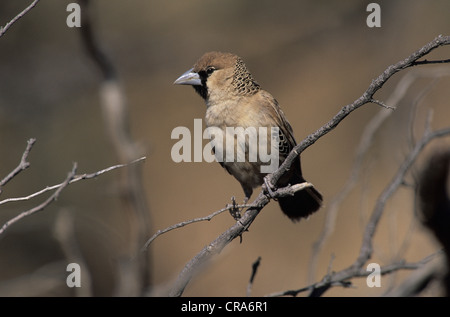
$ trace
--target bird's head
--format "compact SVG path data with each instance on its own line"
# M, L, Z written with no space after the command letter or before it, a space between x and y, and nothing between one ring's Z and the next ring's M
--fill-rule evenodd
M192 85L196 91L208 102L211 98L216 99L238 95L252 95L261 89L259 84L255 81L241 58L236 55L230 53L214 52L207 52L195 64L193 67L181 75L173 84Z

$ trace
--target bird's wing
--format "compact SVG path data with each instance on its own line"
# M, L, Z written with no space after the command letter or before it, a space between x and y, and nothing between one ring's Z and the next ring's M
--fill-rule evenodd
M261 104L267 111L265 112L269 115L269 120L273 122L273 124L279 127L279 135L280 139L279 146L279 153L280 157L286 158L289 153L295 146L297 144L293 134L293 130L291 126L287 120L276 99L269 93L263 90L260 91Z

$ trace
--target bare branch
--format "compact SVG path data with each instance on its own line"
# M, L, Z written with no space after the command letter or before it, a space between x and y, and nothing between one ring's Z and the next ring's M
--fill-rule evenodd
M31 150L36 140L32 138L28 140L26 149L23 153L21 160L18 166L12 171L3 179L0 182L0 195L2 192L2 187L5 185L12 179L22 171L29 167L30 163L27 160L29 153Z
M366 229L363 238L363 243L361 247L359 256L353 265L355 267L362 267L371 256L373 249L372 242L372 238L375 232L378 223L380 219L385 205L387 201L403 182L405 175L416 159L418 155L427 144L432 140L439 137L450 135L450 128L434 131L432 132L426 133L407 157L390 183L385 189L378 199L373 212L366 227Z
M51 196L42 203L37 206L30 209L21 213L15 217L6 222L0 229L0 235L4 233L10 226L27 216L37 213L45 208L58 198L63 189L68 185L73 178L76 172L77 166L74 162L72 170L68 175L64 182L61 185Z
M375 99L374 99L369 100L373 103L377 104L387 109L394 110L396 109L396 107L390 106L386 104L382 101Z
M142 157L138 159L126 164L120 164L109 167L98 171L93 173L87 174L76 175L70 180L69 184L77 182L81 180L91 179L110 171L128 166L142 161L146 159L146 157ZM60 183L52 186L48 186L45 188L32 194L23 197L9 198L0 201L0 205L10 202L25 201L31 199L47 192L53 190L60 188L64 183Z
M10 27L27 13L41 0L34 0L31 4L20 13L17 15L9 22L3 27L0 26L0 37L3 36Z
M196 218L178 223L168 227L164 229L159 230L150 238L147 241L141 250L142 252L146 250L153 241L159 236L172 230L180 228L193 223L204 221L209 221L216 216L226 211L232 210L233 208L240 209L253 207L257 207L252 204L245 204L241 205L230 205L213 213L209 215L204 217ZM277 198L286 196L290 196L294 195L296 191L302 190L306 188L313 187L313 184L307 182L302 183L277 189L273 194L275 195L271 198Z
M216 216L226 211L234 209L241 209L253 207L257 207L252 204L243 204L241 205L230 205L213 213L209 215L204 217L196 218L178 223L161 230L158 230L152 237L148 239L144 246L142 247L141 251L145 251L154 240L159 236L172 230L180 228L193 223L204 221L209 221ZM286 196L290 196L294 195L296 191L302 190L306 188L313 187L313 184L306 182L301 183L277 189L273 194L275 195L271 198L277 198Z
M326 276L322 282L316 283L311 286L301 289L302 291L314 288L313 292L313 296L320 296L331 287L339 283L347 281L352 278L364 275L364 265L371 257L373 250L372 239L375 233L378 223L381 218L385 205L394 192L403 184L405 175L416 159L419 154L427 144L436 138L450 135L450 128L429 132L426 131L424 135L407 157L399 168L396 174L391 181L378 198L371 216L367 224L364 232L362 245L358 256L354 263L347 268L335 273ZM407 268L404 264L398 268ZM393 266L397 269L397 265Z
M441 282L445 277L445 273L447 270L445 258L442 253L437 258L426 262L422 261L424 265L419 267L417 271L413 273L410 277L399 286L394 289L388 291L384 296L393 297L407 297L414 296L418 295L422 291L430 284L434 281L438 281Z
M318 282L302 288L294 290L288 290L280 292L274 292L265 296L271 297L290 296L296 296L301 293L309 291L311 292L310 296L319 296L323 294L328 288L338 286L345 287L347 288L352 286L352 283L348 281L349 278L338 279L334 278L335 274L327 274L322 281ZM383 275L391 273L396 271L403 270L414 270L422 267L429 261L430 257L429 255L419 262L409 263L402 261L381 267L380 274ZM365 268L360 268L359 270L355 270L351 277L364 277L368 276L371 272L364 269Z
M422 65L431 64L435 64L450 63L450 59L440 60L431 60L431 61L424 59L426 60L413 62L412 66Z
M70 184L84 179L91 179L110 171L136 163L144 160L145 156L128 164L121 164L109 167L99 171L89 174L75 175L77 166L75 162L72 171L65 180L65 181L59 184L53 186L47 187L42 190L30 195L25 197L13 198L6 199L0 202L0 204L13 201L21 201L30 199L51 190L56 190L49 198L39 205L21 213L15 217L6 222L0 229L0 235L8 228L13 224L27 216L31 215L40 211L47 207L50 204L59 197L60 194L63 189ZM25 161L29 151L25 151L21 161ZM31 148L30 143L31 145L35 142L30 142L35 139L33 139L29 141L29 147Z
M309 265L309 271L310 283L314 282L319 253L323 246L334 230L337 216L340 205L349 194L356 184L358 180L364 157L372 144L376 133L385 121L393 112L388 109L381 109L367 124L361 136L359 144L356 151L353 165L349 177L339 193L328 202L328 207L325 211L325 221L323 229L318 238L314 243L311 257ZM450 69L415 69L403 76L387 100L387 104L397 105L400 101L404 97L408 90L415 81L420 78L426 77L434 78L433 83L439 78L445 76L450 76ZM415 108L417 103L423 98L424 92L417 98L411 107ZM411 148L414 146L413 142L410 142ZM410 112L415 115L415 109ZM412 126L413 119L412 117L410 126ZM428 87L425 92L429 89Z
M342 120L355 110L368 103L372 102L374 94L395 74L402 70L415 65L414 63L419 59L428 54L433 50L441 46L450 44L450 36L444 36L440 35L432 41L413 53L405 59L395 64L390 66L370 84L367 90L356 100L352 103L345 106L327 123L312 134L311 134L296 146L293 149L286 159L276 172L269 175L269 180L272 184L276 185L277 182L291 166L296 157L300 154L307 148L313 144L321 137L333 130Z
M148 239L144 246L142 247L141 251L145 251L154 240L159 236L165 233L185 226L194 223L204 221L209 221L216 216L226 211L228 211L232 209L233 208L246 208L252 206L250 205L238 205L234 206L230 205L213 213L209 215L204 217L196 218L178 223L161 230L158 230L152 237Z
M180 296L191 279L196 273L210 258L219 253L225 246L236 238L242 235L248 228L256 217L259 212L270 200L261 192L255 201L252 205L235 224L209 244L190 261L186 265L179 275L175 284L169 292L169 296Z

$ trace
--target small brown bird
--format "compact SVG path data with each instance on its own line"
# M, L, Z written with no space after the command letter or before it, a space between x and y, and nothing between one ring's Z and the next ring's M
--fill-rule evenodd
M207 127L217 127L227 136L226 127L257 128L266 127L269 134L272 127L278 128L277 143L271 143L278 148L278 164L282 163L296 144L291 127L276 100L255 81L241 58L231 53L209 52L201 57L192 68L179 77L173 84L192 85L195 90L205 100L207 108L205 120ZM259 159L255 161L249 160L252 148L249 144L249 137L240 138L234 134L234 150L242 147L245 151L245 161L231 160L220 161L221 165L240 182L245 194L245 201L249 200L254 188L263 185L266 174L261 172L261 166L265 164ZM294 196L279 197L278 201L282 210L291 220L296 221L308 216L320 208L322 201L322 195L313 187L309 187L303 190L297 191ZM305 182L301 172L300 157L298 157L289 170L277 183L278 187L282 187ZM224 141L214 143L216 156L219 148L225 156L227 149ZM267 138L270 142L272 139L270 134Z

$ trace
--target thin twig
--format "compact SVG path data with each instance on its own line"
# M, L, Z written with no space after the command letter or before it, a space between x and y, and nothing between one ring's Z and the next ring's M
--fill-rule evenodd
M369 100L373 103L377 104L387 109L394 110L396 109L396 107L390 106L386 104L382 101L375 99L374 99Z
M26 149L25 150L22 155L21 161L20 162L18 166L12 171L3 179L0 182L0 195L2 191L2 187L5 185L17 175L22 171L29 167L30 163L27 160L29 154L36 140L32 138L28 140Z
M105 173L116 169L125 167L129 165L137 163L146 159L146 157L142 157L129 163L115 165L98 171L93 173L87 174L76 175L70 180L69 184L77 182L81 180L91 179L101 175ZM65 183L61 183L52 186L48 186L45 188L32 194L23 197L9 198L0 201L0 205L10 202L25 201L31 199L49 191L57 189L61 187Z
M0 26L0 37L3 36L10 27L27 13L41 0L34 0L33 2L20 13L17 15L9 22L3 27Z
M42 203L37 206L30 209L21 213L15 217L6 222L0 229L0 235L4 233L10 226L27 216L37 213L45 208L58 198L63 189L68 185L73 178L76 172L77 167L77 163L74 163L73 166L72 171L70 172L65 180L53 194Z
M391 289L384 293L383 296L392 297L410 297L419 295L420 293L434 281L442 282L445 277L444 277L446 269L445 257L442 253L441 256L432 261L425 262L422 266L418 267L415 272L410 275L403 283L394 289Z
M450 59L440 60L431 60L431 61L424 59L426 60L421 61L417 61L412 64L412 66L423 65L432 64L436 64L449 63L450 61Z
M180 228L193 223L204 221L209 221L216 216L226 211L228 211L234 208L238 208L239 209L252 207L253 206L249 204L246 204L242 205L230 205L224 208L214 212L212 214L202 217L192 219L175 224L168 227L164 229L159 230L151 237L147 240L145 244L141 249L142 253L143 252L148 249L149 245L159 236L172 230Z

